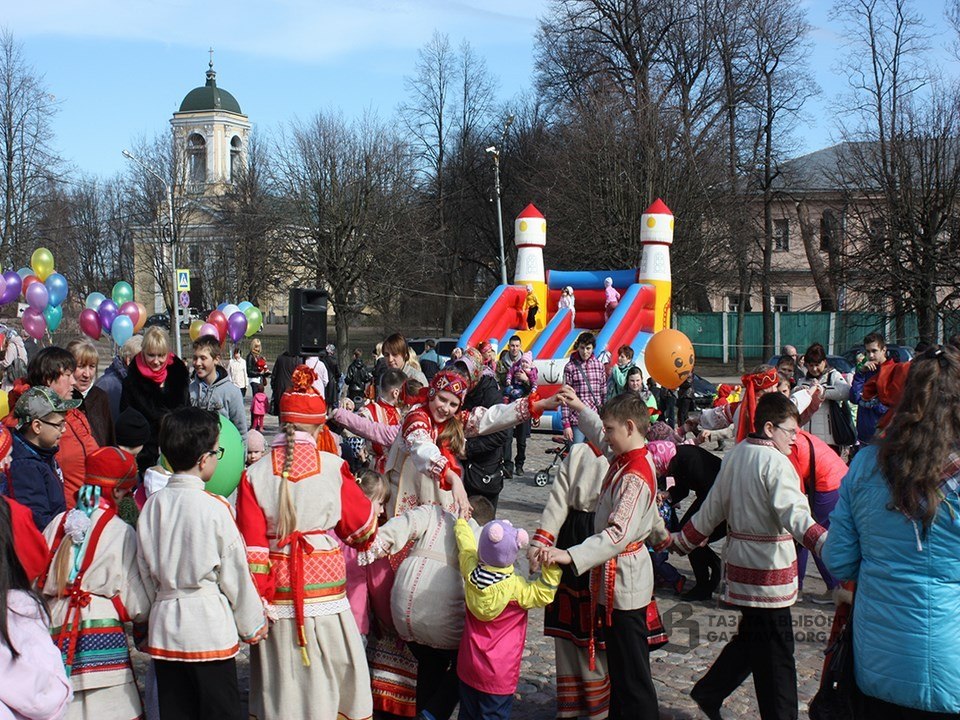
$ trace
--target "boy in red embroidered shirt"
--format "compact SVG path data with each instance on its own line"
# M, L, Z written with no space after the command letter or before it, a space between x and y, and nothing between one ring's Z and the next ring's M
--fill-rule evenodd
M568 550L545 548L539 552L539 562L571 565L577 576L593 569L590 582L595 613L604 629L611 686L610 718L659 718L658 702L649 664L647 608L651 601L654 583L652 565L644 542L661 548L669 544L670 537L657 511L654 467L647 453L645 436L649 425L649 411L638 394L628 393L613 398L604 407L602 420L568 389L573 398L569 403L570 409L578 413L580 426L586 437L611 457L611 465L603 482L596 510L596 534Z

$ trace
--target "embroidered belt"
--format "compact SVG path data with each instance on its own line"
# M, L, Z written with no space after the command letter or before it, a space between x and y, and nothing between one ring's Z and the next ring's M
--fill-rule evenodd
M605 615L600 621L607 627L612 626L612 615L615 591L617 566L617 558L631 555L644 548L644 541L636 541L627 545L622 552L601 566L594 568L591 572L591 588L597 586L597 591L591 591L589 657L589 664L590 670L596 670L595 661L596 650L595 627L598 621L596 613L601 578L606 580Z

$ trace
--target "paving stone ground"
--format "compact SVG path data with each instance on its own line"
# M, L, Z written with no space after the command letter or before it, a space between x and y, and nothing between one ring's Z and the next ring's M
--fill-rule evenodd
M671 590L657 590L657 599L665 626L671 637L670 644L651 654L652 671L658 695L662 720L678 720L703 717L689 696L690 688L707 670L736 629L739 613L729 607L718 607L716 601L690 603L682 601ZM543 610L530 612L526 645L523 655L520 680L511 716L517 720L547 720L555 717L554 645L552 638L543 637ZM833 607L816 605L802 600L793 609L801 718L806 717L807 706L818 686L824 650L833 615ZM528 443L525 475L506 482L499 504L499 515L532 532L536 529L542 509L551 487L537 487L533 479L535 471L547 467L550 457L544 451L552 445L548 435L533 435ZM759 718L752 682L748 680L724 705L724 715L730 718ZM241 691L245 702L249 686L249 654L245 648L237 660ZM814 564L810 561L804 590L809 594L819 594L826 590ZM686 558L671 556L670 562L692 582L693 576ZM136 663L141 678L146 664L144 656L137 654ZM518 563L518 572L527 573L526 560L522 556ZM713 546L719 553L723 542Z

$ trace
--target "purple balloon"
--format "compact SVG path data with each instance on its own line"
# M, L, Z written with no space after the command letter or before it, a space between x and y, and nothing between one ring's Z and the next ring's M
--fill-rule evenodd
M110 333L113 322L119 312L117 306L112 300L106 299L100 303L98 312L103 329Z
M219 331L217 327L211 323L205 323L200 327L199 337L208 336L208 335L213 337L220 341L220 335Z
M19 274L12 269L2 274L5 281L5 287L3 292L0 296L0 304L5 304L18 298L21 290L22 280Z
M89 337L94 340L100 339L102 333L102 329L99 315L94 310L87 308L80 313L79 321L79 325L82 332Z
M247 328L247 318L243 312L237 311L232 314L228 319L228 335L233 343L238 343L245 335Z
M31 283L26 292L25 298L28 305L39 312L42 312L47 306L49 302L49 295L47 287L40 281Z
M22 325L25 332L31 337L38 340L42 338L47 328L46 321L42 313L32 307L28 307L24 312L22 319Z

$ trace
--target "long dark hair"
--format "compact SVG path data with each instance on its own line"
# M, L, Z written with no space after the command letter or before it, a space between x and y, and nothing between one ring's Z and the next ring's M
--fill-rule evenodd
M25 571L16 555L14 547L10 508L6 500L0 498L0 640L9 648L13 658L17 659L20 654L11 642L8 630L8 595L11 591L18 590L25 592L32 596L48 618L46 605L41 596L32 588Z
M960 350L948 344L942 347L932 347L912 361L900 402L890 426L879 447L878 463L892 494L892 507L921 522L925 534L935 518L942 496L939 489L948 458L960 439Z

